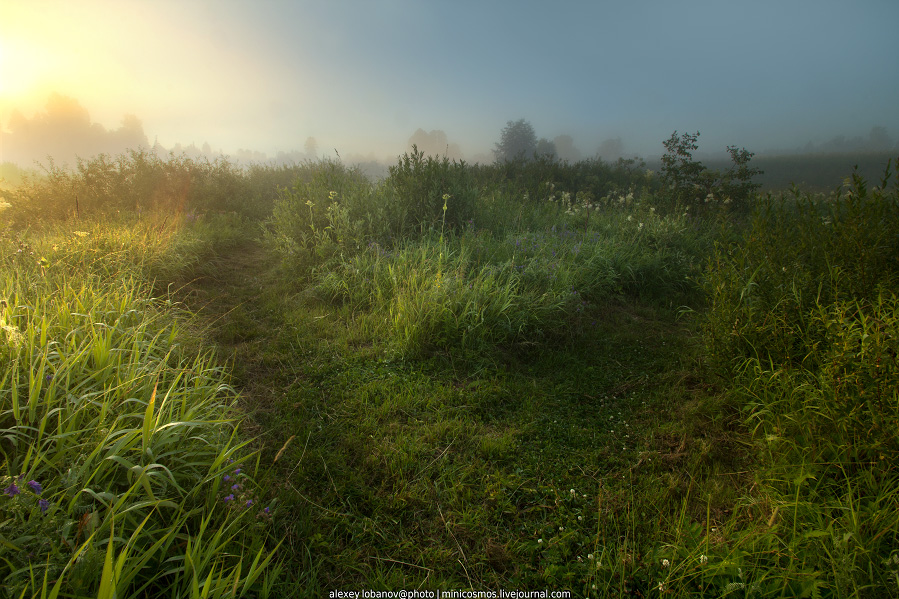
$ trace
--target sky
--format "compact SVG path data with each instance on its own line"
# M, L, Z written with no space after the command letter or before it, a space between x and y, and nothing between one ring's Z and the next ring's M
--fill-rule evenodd
M759 152L795 147L840 135L865 135L875 125L884 126L894 139L899 137L899 3L895 0L590 0L326 0L314 1L238 0L70 1L4 0L0 3L0 128L15 109L28 117L40 111L52 92L76 98L95 121L110 129L120 126L125 113L138 116L149 139L165 146L205 142L227 154L243 148L266 152L298 150L313 136L322 150L392 159L403 152L415 129L443 130L468 158L490 153L507 122L526 118L540 138L568 134L585 155L593 154L604 139L620 137L628 154L659 155L672 131L700 131L700 150L713 151L735 144Z

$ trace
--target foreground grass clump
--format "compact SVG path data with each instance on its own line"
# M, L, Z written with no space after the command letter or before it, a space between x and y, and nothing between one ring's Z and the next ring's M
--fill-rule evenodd
M210 242L200 231L180 231L161 220L127 225L85 223L14 237L7 231L0 240L0 488L0 585L5 596L107 595L192 596L265 591L272 573L264 571L272 557L265 546L270 509L265 507L250 475L256 470L244 443L236 435L235 393L210 353L201 351L171 303L152 299L152 276L189 263L196 250Z
M879 187L870 188L855 175L840 194L823 202L804 198L762 204L742 242L720 248L712 260L704 283L712 303L708 316L707 337L713 356L732 381L730 394L739 405L747 425L751 428L760 465L756 482L762 492L757 500L757 526L740 533L758 568L767 569L767 575L754 574L745 586L762 596L781 589L788 594L826 591L840 597L886 596L887 589L899 590L899 478L893 466L899 458L899 270L899 192L888 171Z
M586 327L597 325L589 308L608 303L622 294L684 300L691 292L690 276L698 273L699 255L691 255L666 238L683 234L686 228L683 218L662 218L648 211L637 219L594 214L588 230L570 227L564 215L549 213L556 223L542 230L494 235L490 230L477 230L473 222L462 233L429 236L386 249L374 241L363 251L338 261L315 276L319 291L330 299L379 316L373 323L393 341L395 350L404 357L414 357L435 349L484 354L495 348L520 349L570 340Z

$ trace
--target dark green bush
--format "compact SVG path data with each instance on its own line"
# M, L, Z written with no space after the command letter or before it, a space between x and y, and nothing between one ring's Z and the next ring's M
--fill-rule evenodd
M477 190L469 168L464 162L451 161L445 157L441 159L425 155L413 145L413 152L402 155L396 165L390 167L388 177L383 183L382 207L392 235L399 237L414 233L420 234L433 229L459 229L472 215L474 205L477 199Z
M662 159L662 182L665 190L661 196L670 207L677 209L689 207L696 211L706 211L711 208L721 206L733 211L742 212L749 211L752 199L760 186L752 178L763 173L760 169L749 166L750 159L755 155L744 148L739 149L735 146L727 146L733 164L729 169L723 172L712 170L692 158L692 153L698 148L697 141L700 133L678 135L676 131L663 144L667 150Z

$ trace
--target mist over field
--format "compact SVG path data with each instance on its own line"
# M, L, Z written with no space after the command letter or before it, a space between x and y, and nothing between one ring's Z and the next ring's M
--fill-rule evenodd
M490 164L505 124L524 118L559 159L642 157L650 162L663 153L662 142L674 131L702 132L697 156L726 159L725 146L738 145L758 154L896 152L899 133L899 80L888 75L899 71L899 54L891 26L899 17L899 5L892 2L759 2L748 4L709 2L664 3L571 2L423 3L401 0L391 2L277 3L225 2L3 3L0 14L0 160L28 168L51 157L61 163L140 146L197 157L228 156L240 162L291 162L338 155L347 162L390 164L414 144L426 153Z

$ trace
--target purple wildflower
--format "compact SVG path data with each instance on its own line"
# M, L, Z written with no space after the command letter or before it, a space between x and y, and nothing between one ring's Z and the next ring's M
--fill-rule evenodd
M42 491L42 486L35 480L30 480L32 481L28 481L27 485L32 489L35 494L39 495Z
M227 474L223 476L223 480L226 482L230 481L231 479L230 475L227 475Z
M50 373L49 373L45 375L45 379L47 383L48 382L52 381L53 377L54 376Z
M246 501L246 507L250 507L253 503L253 500L251 499Z
M13 481L5 490L4 488L4 493L12 497L17 496L20 492L18 486Z
M242 470L241 469L240 467L239 467L235 469L234 474L235 476L240 474Z
M50 502L45 499L40 499L38 502L40 509L42 513L46 513L49 508L49 503Z
M231 486L231 490L235 490L233 491L239 490L240 486L239 484L235 484Z
M234 495L232 494L227 495L229 496L224 497L224 501L227 502L231 501L234 499Z

